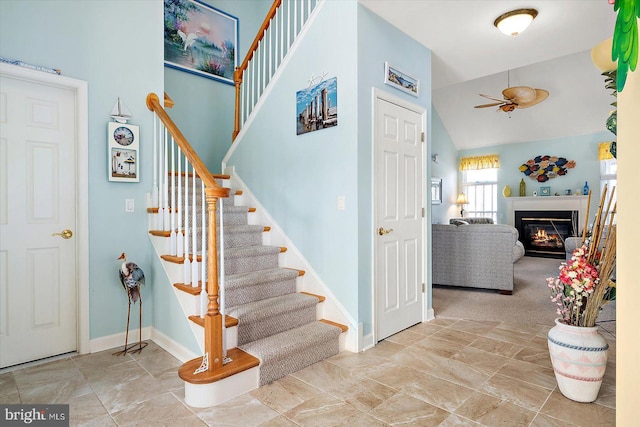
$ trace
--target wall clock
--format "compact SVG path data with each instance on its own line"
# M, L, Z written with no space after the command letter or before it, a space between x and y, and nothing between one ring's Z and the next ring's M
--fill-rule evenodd
M124 182L139 182L139 127L131 124L114 122L109 122L107 135L108 141L108 175L109 181Z

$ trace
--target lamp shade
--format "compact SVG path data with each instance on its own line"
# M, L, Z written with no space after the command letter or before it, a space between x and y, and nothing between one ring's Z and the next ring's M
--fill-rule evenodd
M469 203L467 198L466 194L462 193L459 193L458 198L457 196L456 204L461 205L465 205Z
M524 31L530 24L537 15L537 10L533 9L520 9L501 14L494 22L494 24L503 34L515 37Z

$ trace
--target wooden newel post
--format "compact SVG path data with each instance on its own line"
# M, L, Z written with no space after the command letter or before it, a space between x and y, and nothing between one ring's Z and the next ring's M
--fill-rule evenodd
M208 235L207 280L206 287L208 296L208 300L207 312L204 319L205 327L205 350L209 355L209 372L221 368L223 365L222 332L222 316L219 310L219 306L218 257L216 223L216 217L218 197L214 188L206 188L205 191L207 204L208 220Z

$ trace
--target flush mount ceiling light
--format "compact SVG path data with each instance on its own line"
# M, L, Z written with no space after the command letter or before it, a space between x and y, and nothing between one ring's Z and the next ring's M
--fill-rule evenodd
M500 15L494 22L494 24L503 34L515 37L524 31L538 14L537 10L533 9L517 9Z

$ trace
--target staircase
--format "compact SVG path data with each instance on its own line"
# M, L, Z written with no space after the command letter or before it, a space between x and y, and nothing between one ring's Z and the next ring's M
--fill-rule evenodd
M325 302L325 297L301 291L308 288L317 292L325 289L313 271L311 285L300 283L306 271L282 266L287 247L267 245L270 228L252 222L255 210L242 204L242 191L230 188L231 176L211 174L167 113L154 93L147 96L147 106L154 113L153 184L149 213L150 237L185 314L189 321L204 355L184 363L177 374L185 381L185 402L191 406L204 407L218 404L331 356L345 346L347 326L322 319L324 311L345 321L344 311L335 297ZM236 100L233 139L239 136L241 129L259 110L260 98L270 90L270 85L278 79L280 67L306 26L313 18L322 0L275 0L245 58L234 74ZM296 265L308 265L298 253ZM165 94L164 105L170 108L172 102Z
M224 272L225 329L223 342L229 358L233 359L229 367L234 374L217 376L213 382L224 380L233 383L233 375L257 367L257 382L241 387L242 392L267 384L291 373L338 353L340 349L340 335L347 330L346 326L318 318L325 297L296 291L298 278L304 275L304 271L280 266L280 256L287 248L263 244L264 236L270 232L270 227L248 223L255 209L237 204L242 201L242 191L228 190L233 196L222 200L222 228L217 216L217 229L223 232L223 263L219 270ZM202 261L202 240L196 239L195 256L178 256L161 252L170 246L171 232L152 229L149 233L156 238L155 245L167 272L175 278L170 278L183 303L183 309L199 335L204 335L204 321L202 316L191 311L198 311L204 287L200 280L195 287L184 281L184 269L193 269L189 260ZM223 396L204 397L201 393L219 393L219 391L195 389L185 393L186 402L194 406L209 406L227 400L237 394L227 392L229 385L225 383ZM190 214L185 228L199 235L202 228L202 218L208 218L202 213L206 208L201 197L195 197L195 211ZM200 384L203 380L194 372L202 363L202 357L185 363L178 373L187 384ZM202 186L201 180L189 174L180 187L174 193L188 194ZM180 216L180 207L171 206L173 187L176 180L169 178L167 196L169 210ZM158 209L150 208L150 224L157 224ZM223 185L231 177L222 175L213 176ZM239 362L242 366L231 367Z

